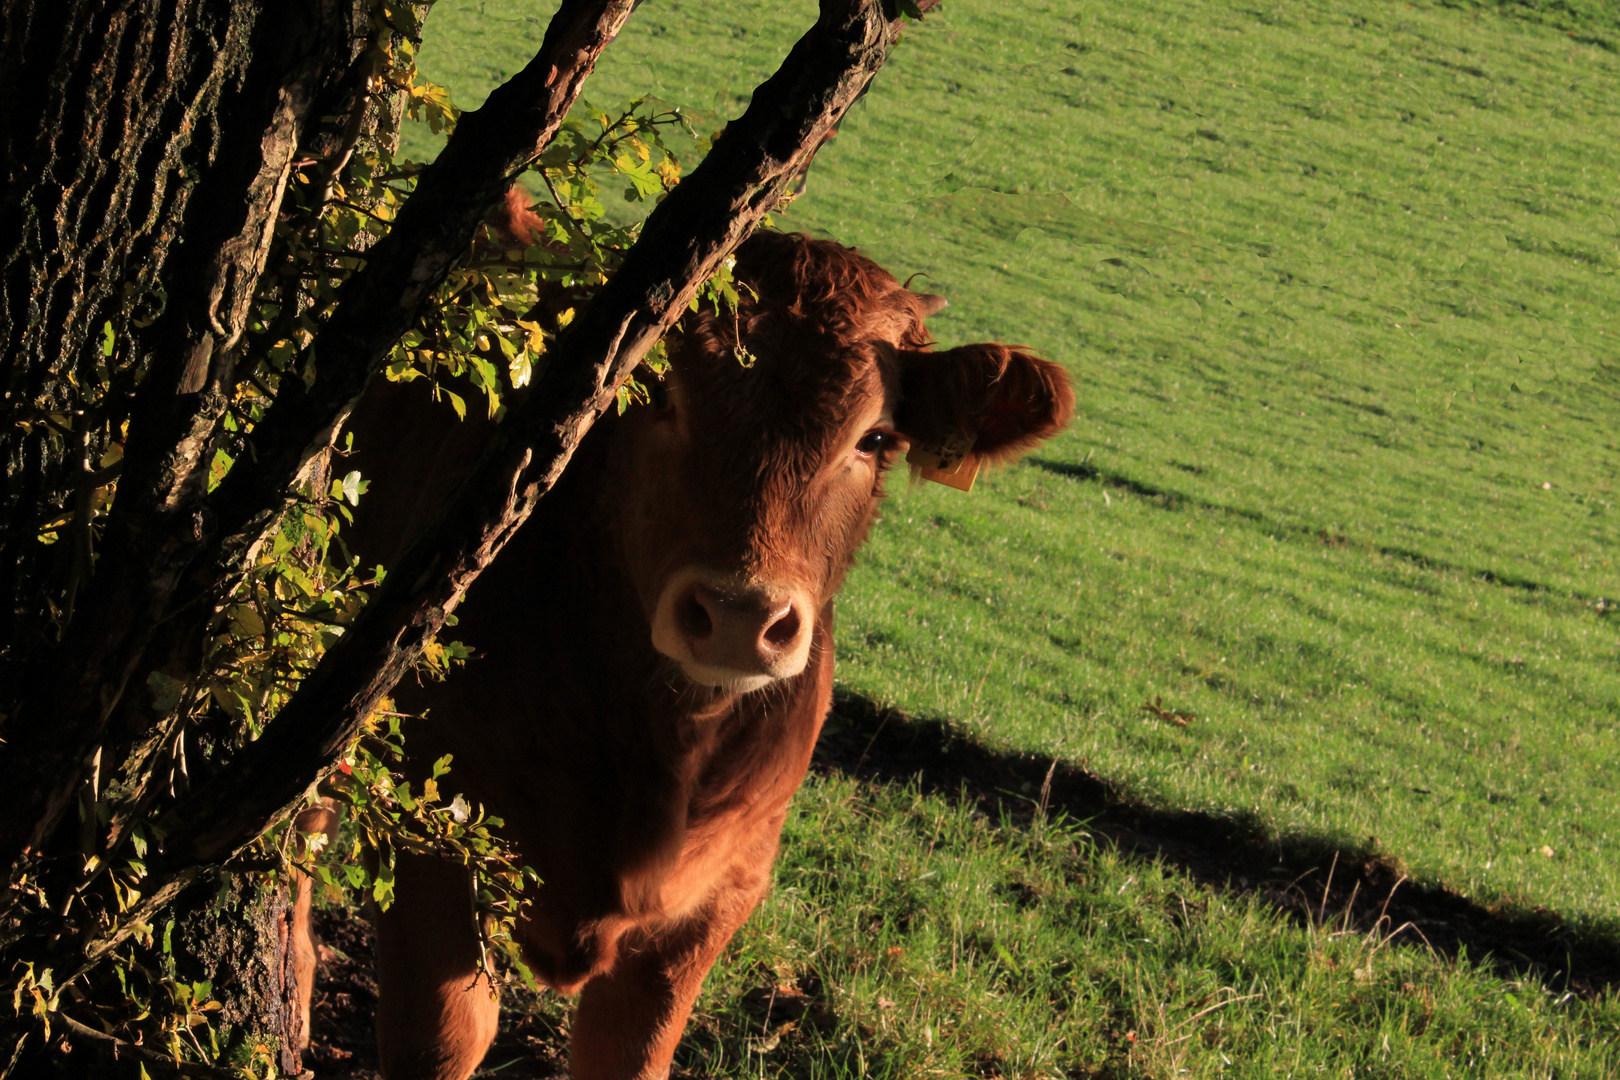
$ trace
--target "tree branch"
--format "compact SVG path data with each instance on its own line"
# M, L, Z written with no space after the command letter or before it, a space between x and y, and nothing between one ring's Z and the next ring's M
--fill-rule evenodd
M242 1074L234 1071L201 1064L176 1061L167 1055L128 1042L85 1025L65 1013L58 1012L56 1018L75 1035L103 1048L115 1058L126 1055L166 1076L176 1076L198 1080L233 1080Z
M252 434L253 455L233 469L211 499L226 553L250 548L288 504L290 484L308 460L325 448L355 401L455 263L465 258L488 211L501 201L514 178L549 145L602 52L618 33L635 5L633 0L566 0L549 26L539 53L522 71L494 91L480 109L462 115L443 152L420 176L415 192L401 209L391 231L366 253L366 266L344 285L330 320L292 367L297 369L313 358L319 375L311 388L298 378L284 378L275 401Z
M162 820L163 865L171 871L227 858L280 818L334 762L364 718L407 670L473 581L555 483L577 445L632 368L678 317L698 288L775 203L784 181L803 163L883 64L893 29L877 0L822 0L820 17L697 169L657 207L617 274L587 305L553 350L550 362L529 396L497 430L483 456L434 521L411 545L367 607L266 730L203 788Z

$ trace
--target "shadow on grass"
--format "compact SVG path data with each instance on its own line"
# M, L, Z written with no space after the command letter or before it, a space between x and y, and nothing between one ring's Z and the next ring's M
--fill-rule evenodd
M918 780L924 791L953 800L970 800L994 820L1004 813L1013 821L1029 820L1041 807L1084 823L1093 835L1129 853L1160 860L1212 888L1255 894L1296 921L1345 921L1362 931L1380 930L1395 944L1428 948L1447 958L1465 957L1509 977L1534 977L1552 991L1592 998L1620 987L1620 924L1574 925L1548 909L1488 908L1446 888L1412 882L1392 856L1336 836L1278 835L1253 815L1229 816L1154 807L1122 797L1115 786L1078 766L1048 757L996 750L956 733L947 721L916 718L841 688L836 691L829 726L816 749L814 769L881 783Z

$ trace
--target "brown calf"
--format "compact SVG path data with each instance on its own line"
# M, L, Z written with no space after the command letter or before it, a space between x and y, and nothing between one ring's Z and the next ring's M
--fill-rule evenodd
M932 352L923 321L938 303L910 292L869 260L834 243L766 232L739 249L735 275L750 287L739 314L693 316L670 344L671 371L650 405L599 421L559 484L467 597L456 633L482 654L444 684L400 688L401 710L426 715L407 742L419 762L454 754L450 781L506 819L506 831L543 880L519 932L528 962L547 985L581 997L570 1033L575 1080L665 1076L703 977L766 890L787 806L804 775L831 696L834 597L880 506L886 472L909 444L966 448L988 464L1008 459L1058 431L1074 403L1061 368L995 343ZM378 1043L388 1080L464 1080L495 1035L497 1004L480 968L468 873L458 865L417 858L398 867L397 900L380 918ZM363 508L374 535L356 534L368 557L389 557L476 452L479 427L445 419L408 388L386 385L369 394L353 421L362 471L376 478ZM740 328L752 365L739 363L734 328Z

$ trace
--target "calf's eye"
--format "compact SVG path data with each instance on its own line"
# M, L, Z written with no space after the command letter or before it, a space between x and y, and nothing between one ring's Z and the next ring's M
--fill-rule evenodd
M891 432L880 430L872 430L865 434L857 444L856 448L859 453L870 455L881 455L894 452L898 449L899 441L897 436Z

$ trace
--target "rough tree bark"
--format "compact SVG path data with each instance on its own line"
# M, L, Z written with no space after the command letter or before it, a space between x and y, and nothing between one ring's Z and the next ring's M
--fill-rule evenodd
M75 5L14 5L6 48L35 66L54 60L51 70L32 73L35 116L13 112L5 146L8 180L0 211L0 248L10 253L0 328L8 398L18 419L39 413L41 397L54 389L71 415L100 410L130 422L118 500L94 565L72 568L90 583L77 597L64 639L54 644L36 596L44 556L34 536L54 495L88 481L90 455L35 469L50 457L48 425L5 430L9 477L20 481L10 505L2 564L16 576L5 608L12 618L4 671L5 765L19 783L0 829L0 852L10 861L43 843L69 804L83 768L176 584L209 529L202 505L215 432L227 404L232 364L288 173L317 94L340 81L364 43L364 0L315 0L267 7L259 0L183 0L179 5L82 0ZM136 337L139 354L102 401L65 393L64 371L78 370L80 387L95 386L104 323L119 329L140 322L143 304L157 318Z
M134 658L72 644L149 633L151 610L105 601L109 584L124 576L148 597L161 591L188 555L195 503L204 485L215 429L228 399L231 369L294 154L319 138L314 116L346 103L367 110L351 85L369 31L364 0L307 0L270 6L259 0L77 0L50 4L7 4L0 28L0 85L8 103L0 116L0 393L4 394L5 485L0 497L0 723L8 787L24 797L0 816L0 833L39 852L79 792L84 763L99 758L99 725L119 698ZM216 979L237 1032L292 1049L283 995L242 977ZM238 918L230 957L216 950L192 958L222 975L280 969L275 913L260 903ZM120 513L96 546L86 513L91 494L122 471ZM43 956L41 928L9 923L5 967ZM39 544L39 525L65 504L76 509L72 543ZM131 440L117 468L97 469L107 438L127 421ZM82 1053L121 1049L93 1030L67 1033ZM81 860L60 851L39 869L59 883ZM67 708L28 711L21 699L47 689ZM134 355L106 356L105 342L134 340ZM182 919L212 918L205 896ZM118 369L105 389L97 367ZM48 1069L49 1057L19 1062Z
M95 823L72 829L71 812L120 735L108 722L160 661L194 646L253 551L289 505L297 477L332 435L516 175L548 145L600 54L628 18L636 0L564 0L533 63L463 120L382 241L370 249L296 369L316 371L313 382L287 377L226 481L210 493L208 473L243 355L243 334L290 172L299 155L347 153L330 125L367 103L367 35L388 31L371 0L72 0L6 7L0 27L0 84L15 105L0 114L0 392L4 392L6 487L0 494L0 739L0 772L9 782L0 853L12 884L80 870ZM536 386L500 428L486 454L359 617L265 731L163 817L140 898L110 930L73 936L13 917L17 888L0 901L0 961L49 963L68 979L83 971L288 813L321 776L558 476L595 417L700 286L769 209L883 63L899 19L881 0L822 0L820 18L703 162L655 211L623 265L556 343ZM88 532L43 551L40 523L109 480L89 431L129 423L114 509L97 547ZM86 393L112 339L136 342L105 394ZM267 995L255 1023L272 1025L276 994Z
M0 858L11 864L35 850L60 820L84 766L156 629L165 620L199 625L207 620L209 602L227 594L241 560L286 507L298 471L324 447L364 384L456 259L466 253L478 224L519 170L547 144L594 64L633 7L633 0L565 0L535 61L500 93L499 125L479 122L490 106L466 117L444 153L426 173L395 227L343 290L335 314L308 352L321 358L314 388L289 378L253 441L255 454L210 498L206 490L213 436L223 412L232 359L227 348L211 359L214 340L239 337L239 328L218 335L216 302L227 276L256 278L245 266L225 266L217 276L190 283L186 295L202 303L190 317L164 315L171 330L136 396L132 422L119 496L90 588L63 641L22 678L20 699L8 709L6 762L29 781L10 800L15 815L0 824ZM263 158L282 182L298 143L293 140ZM195 396L183 390L206 365L203 387ZM192 566L189 593L177 601L182 572ZM148 424L163 437L136 436ZM246 126L262 137L270 124ZM49 729L30 720L50 716Z

